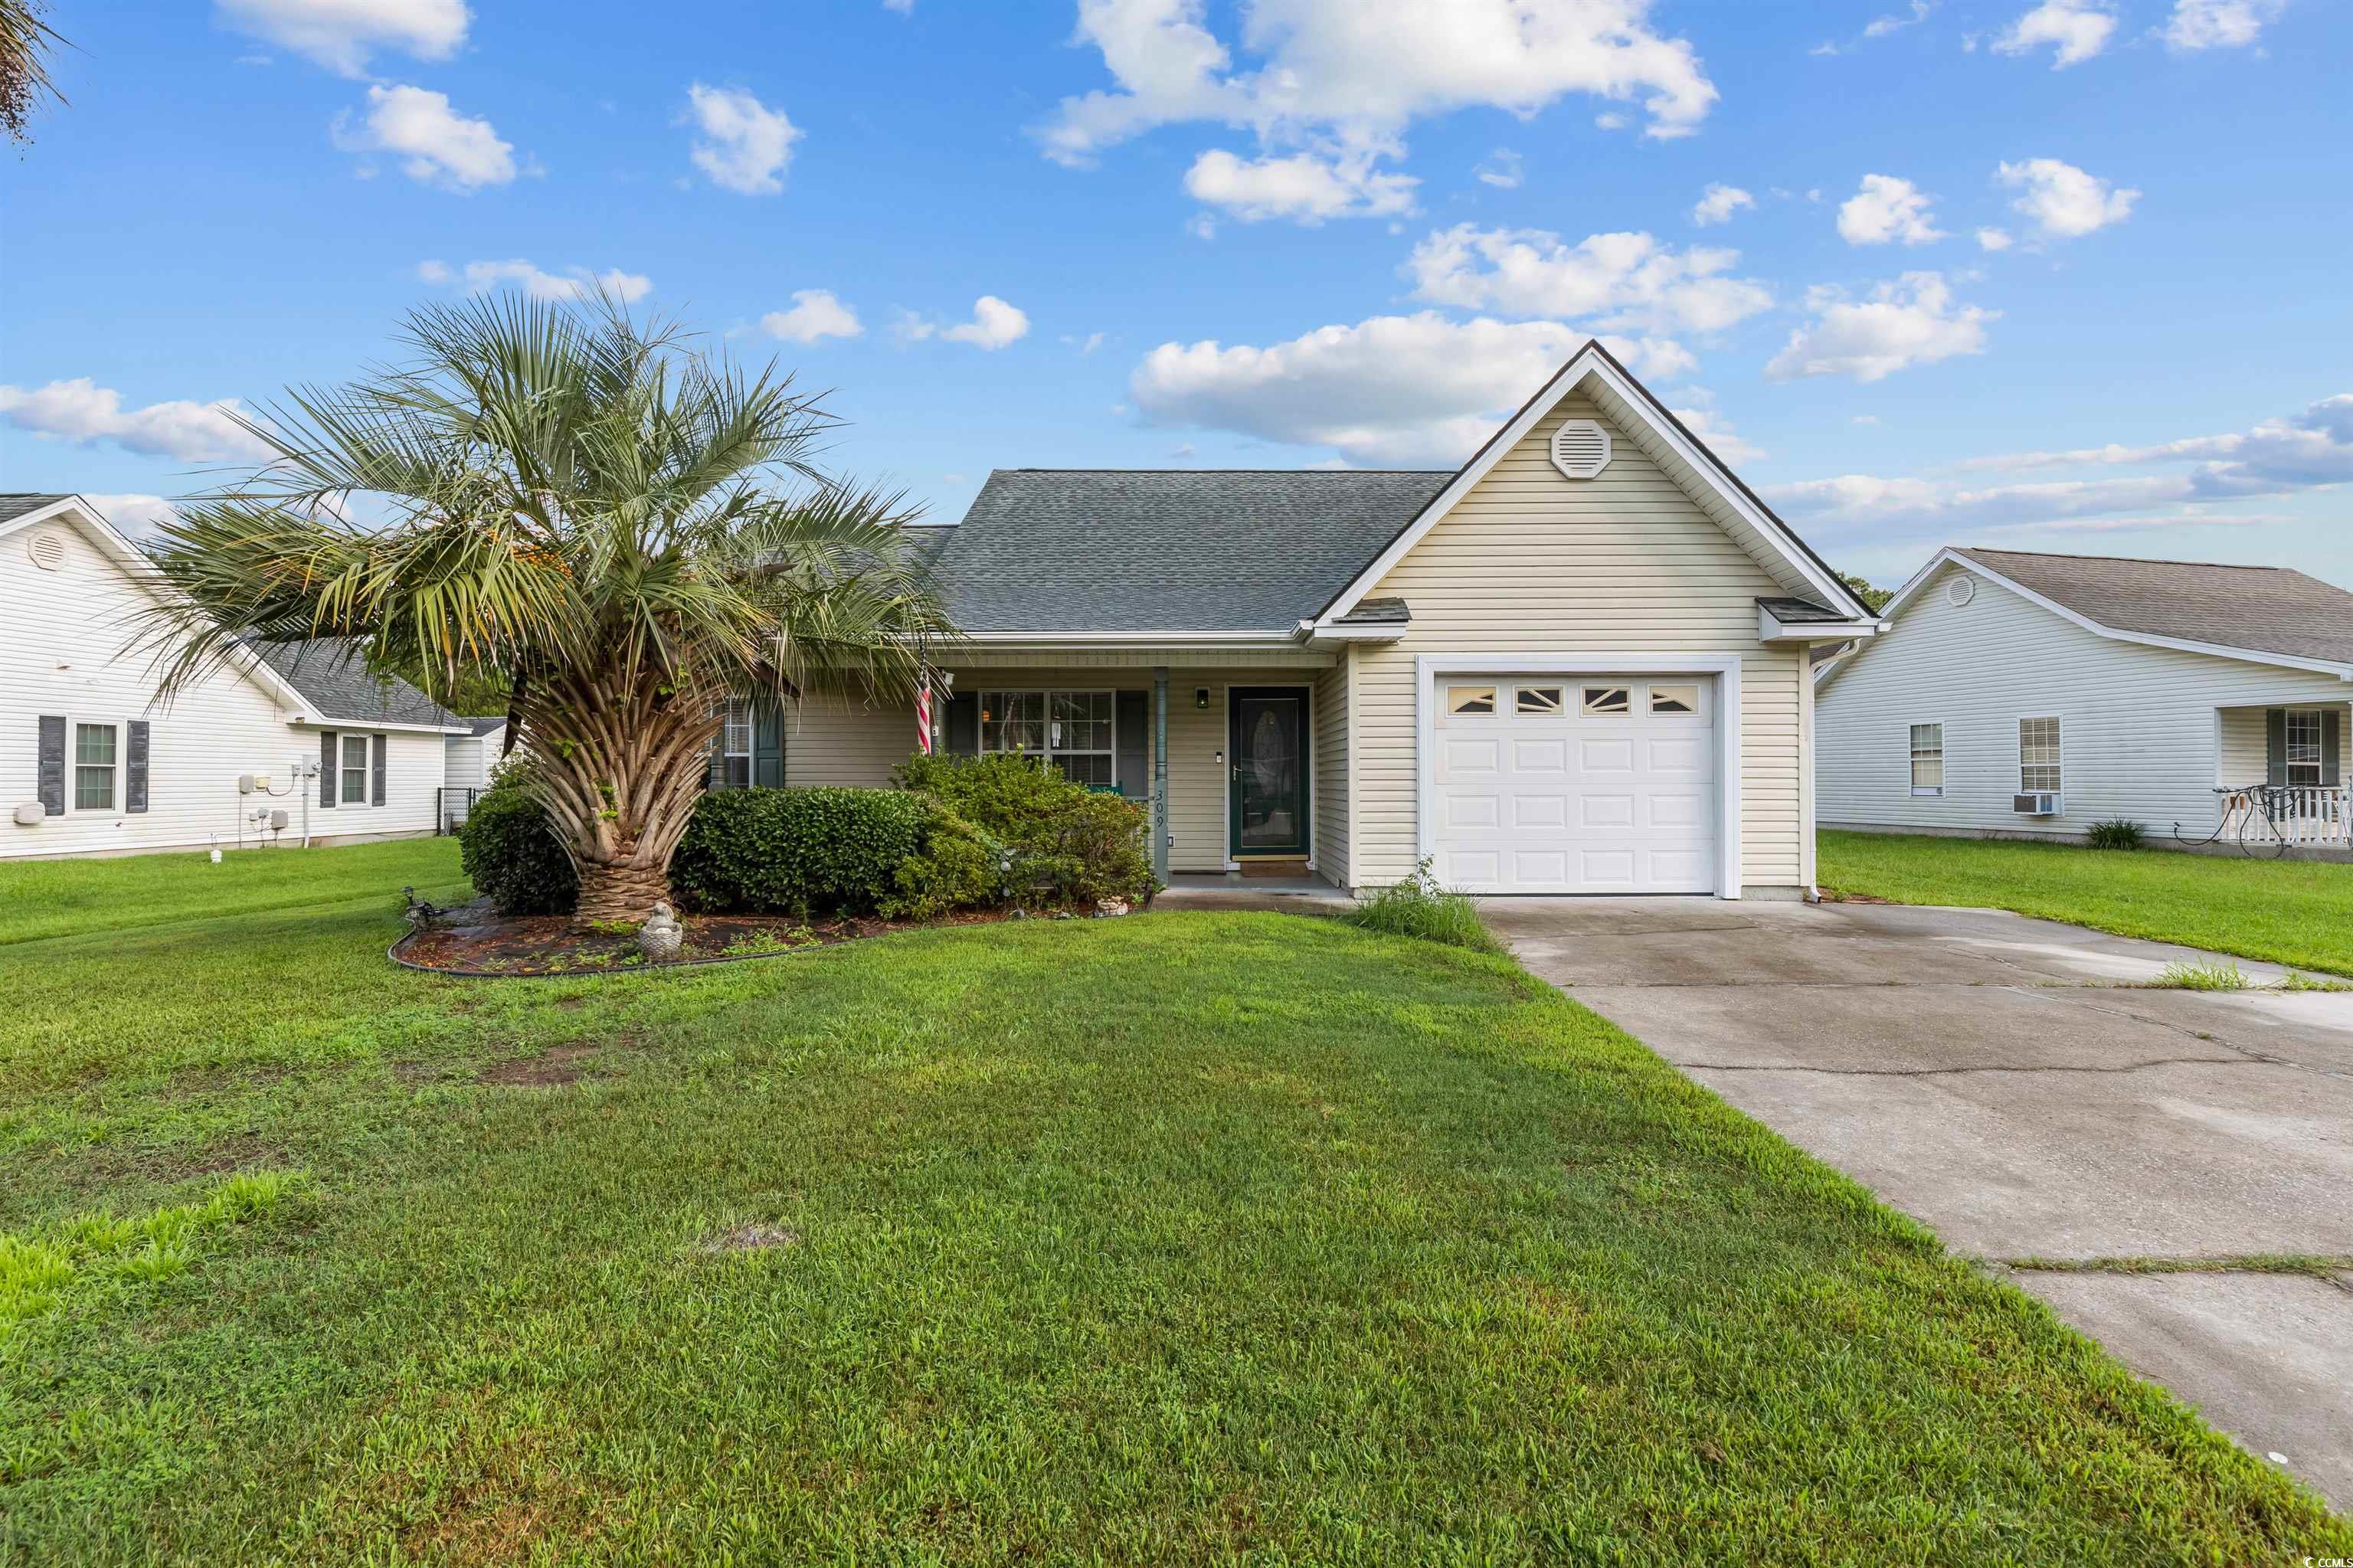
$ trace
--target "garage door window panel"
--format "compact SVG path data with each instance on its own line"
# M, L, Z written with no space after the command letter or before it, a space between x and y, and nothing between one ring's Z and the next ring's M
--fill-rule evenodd
M1516 715L1534 717L1559 717L1564 710L1564 689L1559 686L1543 686L1525 685L1514 688L1514 710Z
M1584 714L1589 716L1623 716L1632 713L1630 689L1624 686L1588 686L1583 689L1581 707Z

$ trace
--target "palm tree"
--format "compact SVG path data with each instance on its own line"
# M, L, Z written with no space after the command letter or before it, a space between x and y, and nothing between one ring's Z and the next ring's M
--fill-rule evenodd
M59 37L40 19L46 0L0 0L0 128L20 145L31 140L26 126L43 98L60 98L48 72L48 58Z
M400 671L438 700L500 690L532 758L531 787L578 870L582 919L637 918L666 893L669 861L691 817L729 695L818 687L894 700L910 695L932 647L953 635L929 577L904 535L901 500L828 479L810 461L834 419L771 367L754 375L689 347L674 325L636 323L615 301L548 304L505 297L424 309L408 317L400 338L417 357L335 390L301 387L245 426L276 453L258 472L185 505L151 546L157 567L180 593L151 612L134 641L152 649L165 700L252 641L352 638L374 668Z

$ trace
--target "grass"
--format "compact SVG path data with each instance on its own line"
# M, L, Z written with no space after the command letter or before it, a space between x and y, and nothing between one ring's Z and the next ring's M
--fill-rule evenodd
M1500 958L1283 915L1184 913L938 929L810 951L800 962L574 979L457 981L385 965L402 882L438 900L459 890L446 843L360 861L322 851L264 903L245 876L285 876L287 857L207 869L223 915L153 920L141 899L88 901L78 927L0 955L0 1288L45 1298L0 1331L0 1563L746 1562L997 1563L2245 1562L2353 1552L2353 1530L2031 1303Z
M1479 918L1473 898L1445 887L1435 879L1430 860L1425 858L1409 878L1361 897L1339 918L1363 930L1435 942L1485 953L1502 953L1504 948Z
M2353 975L2353 867L2338 863L2260 860L2161 852L2121 853L2053 843L1827 832L1819 834L1820 880L1827 889L1913 904L1991 907L2335 975Z
M2248 990L2254 982L2234 963L2199 963L2174 961L2164 965L2153 985L2158 988L2206 991L2235 991Z
M2205 1256L2106 1256L2082 1260L2032 1256L2002 1260L2006 1266L2021 1271L2067 1273L2109 1273L2133 1275L2191 1273L2253 1273L2289 1275L2331 1279L2353 1271L2353 1255L2255 1254Z

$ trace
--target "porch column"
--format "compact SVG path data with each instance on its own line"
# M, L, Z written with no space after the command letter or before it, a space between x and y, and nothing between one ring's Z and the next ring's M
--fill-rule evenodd
M1169 859L1168 849L1169 821L1167 747L1168 723L1169 670L1164 666L1154 668L1154 726L1152 805L1152 858L1155 878L1164 885L1167 882Z

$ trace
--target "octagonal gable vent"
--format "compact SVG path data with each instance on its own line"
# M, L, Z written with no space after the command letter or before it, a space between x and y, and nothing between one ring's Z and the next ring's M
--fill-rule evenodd
M1973 577L1966 574L1957 574L1948 581L1946 593L1948 603L1956 608L1965 607L1973 601L1976 592L1976 585Z
M62 536L54 530L42 529L33 533L27 543L27 554L34 566L44 570L56 570L62 565L66 555L66 546Z
M1550 461L1564 476L1573 480L1589 480L1598 476L1611 460L1610 436L1597 421L1574 419L1564 422L1553 436L1550 446Z

